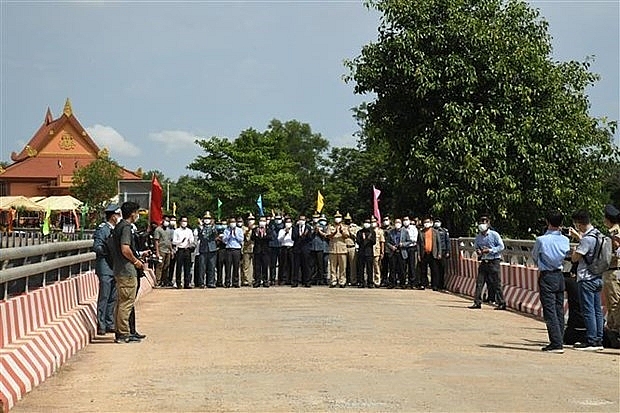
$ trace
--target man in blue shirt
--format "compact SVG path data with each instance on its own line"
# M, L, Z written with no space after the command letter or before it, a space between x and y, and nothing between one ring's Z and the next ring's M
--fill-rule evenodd
M565 286L563 272L563 262L570 251L569 240L561 232L561 226L564 218L560 211L548 213L546 220L548 226L545 234L537 238L532 251L532 257L540 272L539 281L539 296L543 310L543 316L546 323L550 344L542 348L542 351L553 353L563 353L564 317L564 294Z
M479 263L474 302L470 309L481 309L481 299L483 287L486 281L489 293L494 292L494 297L490 298L497 303L496 310L506 310L506 305L503 296L500 275L501 252L504 248L503 242L499 234L490 228L490 219L486 216L481 216L478 222L479 233L476 237L474 243L475 250L477 254Z
M243 229L238 227L234 218L229 218L228 228L225 229L221 240L224 242L226 251L225 258L225 278L224 287L229 288L229 287L240 288L240 274L239 272L241 256L241 251L244 240L244 236Z
M575 229L570 229L571 235L579 240L579 244L572 253L572 262L578 262L577 273L577 282L582 312L586 328L587 343L575 343L574 348L580 350L595 351L602 350L603 332L604 321L602 312L601 291L603 286L602 275L593 273L589 268L588 261L592 262L596 247L598 230L591 225L589 213L585 211L576 211L572 217Z

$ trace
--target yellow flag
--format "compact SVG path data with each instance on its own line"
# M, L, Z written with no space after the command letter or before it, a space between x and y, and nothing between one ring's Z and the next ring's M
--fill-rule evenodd
M321 212L324 206L324 198L320 191L317 191L318 195L317 196L317 212Z
M172 215L176 217L176 211L177 207L176 202L173 202L173 211Z
M51 210L49 206L48 205L46 212L43 225L42 231L43 235L49 235L50 231L50 222Z

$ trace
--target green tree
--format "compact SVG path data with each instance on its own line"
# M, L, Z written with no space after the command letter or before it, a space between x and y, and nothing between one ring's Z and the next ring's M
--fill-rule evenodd
M89 206L93 210L101 210L110 199L117 195L118 191L118 181L121 177L121 168L118 163L105 154L86 166L79 168L74 172L72 186L70 189L71 194Z
M256 200L261 194L266 212L272 209L293 213L308 209L308 193L315 193L322 181L320 163L321 155L329 145L320 135L312 133L310 126L294 120L284 123L274 119L263 133L251 128L245 130L234 140L217 137L195 141L206 152L193 161L187 168L202 173L200 177L192 181L192 185L196 192L209 197L213 212L218 198L222 201L223 216L238 215L257 212Z
M377 41L364 46L359 56L345 63L350 70L345 80L355 82L355 93L372 93L377 97L364 108L363 126L373 132L364 136L367 142L387 142L391 180L401 182L395 187L398 204L405 204L418 211L440 214L457 234L466 234L479 213L488 212L495 218L495 225L508 235L521 236L549 208L560 208L568 213L579 206L598 211L605 197L602 190L604 165L618 159L618 152L611 140L616 124L595 119L588 113L590 105L585 90L599 78L589 71L589 62L557 62L552 60L548 25L532 7L520 0L376 0L366 4L382 13Z

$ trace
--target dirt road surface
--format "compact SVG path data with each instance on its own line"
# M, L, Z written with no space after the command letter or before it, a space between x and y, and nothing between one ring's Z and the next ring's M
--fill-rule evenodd
M193 412L212 411L269 412L296 411L404 412L421 411L582 411L620 411L620 350L593 353L567 349L564 354L543 354L539 348L547 343L545 323L516 313L492 310L488 305L481 310L467 310L470 300L453 295L429 291L304 288L277 287L268 289L156 290L141 299L137 308L139 330L149 336L140 344L114 344L112 334L96 340L71 359L58 373L20 400L11 412Z

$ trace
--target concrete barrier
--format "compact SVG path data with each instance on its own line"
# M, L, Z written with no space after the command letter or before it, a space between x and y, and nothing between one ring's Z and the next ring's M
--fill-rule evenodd
M78 351L86 346L95 335L97 326L96 315L96 305L98 290L98 279L93 270L79 275L4 301L0 301L0 412L7 413L10 408L27 393L57 371L66 361ZM154 272L148 269L145 276L142 280L138 298L151 291L155 282Z

